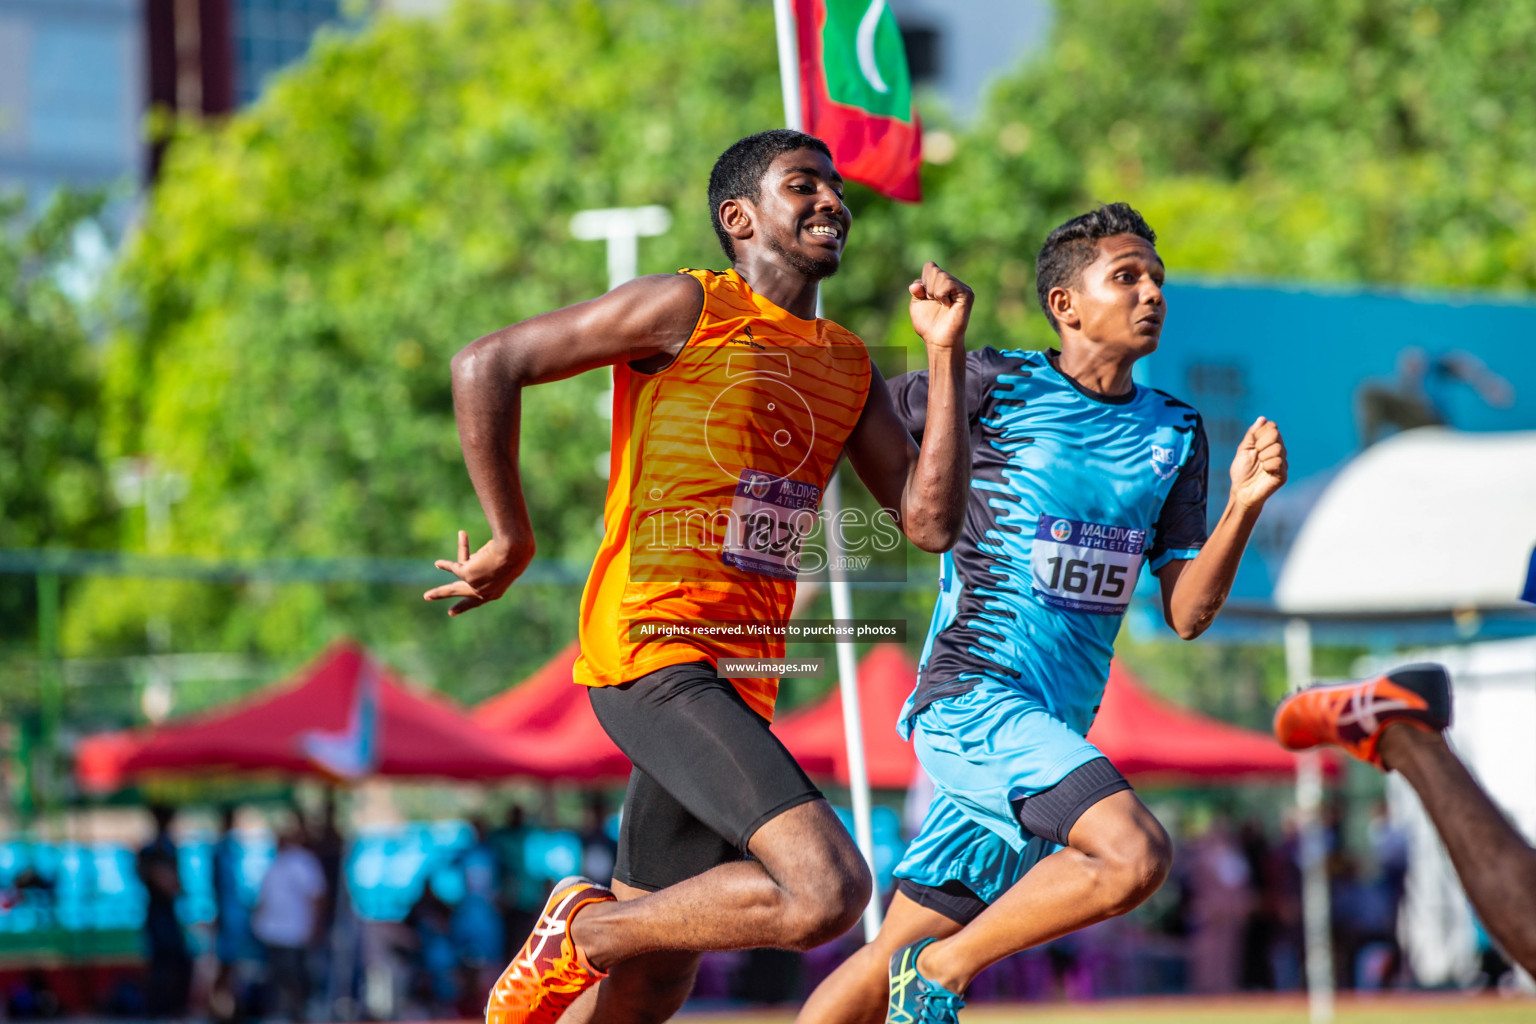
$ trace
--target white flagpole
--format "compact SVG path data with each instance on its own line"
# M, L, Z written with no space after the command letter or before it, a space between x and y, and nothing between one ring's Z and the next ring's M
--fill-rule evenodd
M792 0L774 0L775 21L781 84L781 89L786 127L795 130L803 130L803 122L798 73L799 60L795 21L792 6Z
M852 644L839 642L835 644L849 773L849 784L857 845L874 874L875 863L871 818L871 796L865 756L860 704L858 700L856 650ZM777 42L786 128L804 130L799 85L799 56L791 0L774 0ZM839 530L840 492L835 468L823 500L829 582L834 620L852 620L851 592L846 578L841 575L846 561ZM873 942L883 920L878 885L863 915L865 942ZM816 311L818 318L823 314L819 292Z
M857 680L856 648L852 643L839 642L834 645L837 655L839 687L849 768L849 782L856 841L873 874L875 870L871 815L871 794L867 771ZM837 525L840 520L840 488L835 470L823 500L826 543L829 566L829 585L834 621L847 622L852 619L851 590L843 573L844 551ZM866 942L873 942L882 922L882 908L877 885L863 917Z
M1300 853L1303 881L1304 964L1311 1024L1330 1024L1335 1018L1334 969L1330 934L1331 913L1326 858L1326 838L1320 818L1322 795L1322 767L1319 752L1311 749L1298 756L1297 779L1297 802L1301 819ZM1312 683L1312 637L1309 621L1293 617L1285 624L1284 639L1289 691L1294 693Z

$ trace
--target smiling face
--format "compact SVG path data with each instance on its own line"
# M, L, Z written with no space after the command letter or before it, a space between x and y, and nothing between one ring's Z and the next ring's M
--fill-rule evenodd
M1165 268L1152 243L1135 234L1118 234L1098 240L1096 258L1082 269L1077 281L1070 287L1053 289L1048 300L1059 324L1102 346L1137 359L1156 350L1167 311L1162 290Z
M775 259L814 282L830 276L837 271L853 218L842 198L843 181L828 157L817 150L802 148L782 153L773 160L763 176L757 200L735 199L722 204L721 219L735 238L739 257L752 245L762 245Z

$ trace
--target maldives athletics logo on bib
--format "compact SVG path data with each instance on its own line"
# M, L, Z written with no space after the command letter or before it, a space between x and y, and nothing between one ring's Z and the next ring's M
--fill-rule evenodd
M794 0L800 67L800 86L804 130L828 143L840 174L899 200L920 201L921 126L912 102L911 83L899 27L885 0Z

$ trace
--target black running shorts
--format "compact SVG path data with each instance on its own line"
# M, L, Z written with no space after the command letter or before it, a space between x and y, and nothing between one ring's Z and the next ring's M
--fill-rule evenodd
M987 908L988 904L960 881L951 879L936 887L904 878L897 878L896 883L897 891L919 905L936 912L963 926L968 924Z
M718 678L714 666L705 661L665 667L622 685L588 688L593 710L606 732L634 764L626 793L614 880L652 892L697 875L723 863L744 859L749 841L761 825L794 806L821 798L821 794L763 719L746 704L729 680Z

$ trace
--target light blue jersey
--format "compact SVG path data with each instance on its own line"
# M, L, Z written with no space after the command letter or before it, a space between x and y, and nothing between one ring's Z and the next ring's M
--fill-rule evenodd
M1105 687L1115 637L1144 563L1155 571L1173 559L1194 557L1205 540L1207 444L1195 410L1161 392L1139 386L1123 397L1090 392L1055 370L1045 353L984 349L967 356L967 403L972 432L972 489L962 536L942 562L941 591L922 659L918 685L904 707L900 725L937 789L922 828L895 870L896 877L936 889L956 880L989 904L1057 845L1023 829L1019 803L1053 788L1070 774L1104 755L1085 739ZM909 374L891 381L891 392L911 432L921 440L927 399L927 374Z
M972 491L963 533L953 550L943 555L939 599L924 650L918 685L903 714L903 735L910 735L910 718L937 699L966 692L981 678L990 678L1022 691L1080 735L1087 733L1102 695L1117 633L1143 564L1155 571L1174 558L1193 558L1205 540L1207 446L1199 417L1191 407L1157 390L1140 386L1124 397L1088 392L1053 368L1044 352L985 349L968 353L967 393L972 433ZM889 386L913 435L921 437L927 402L927 374L897 377Z

